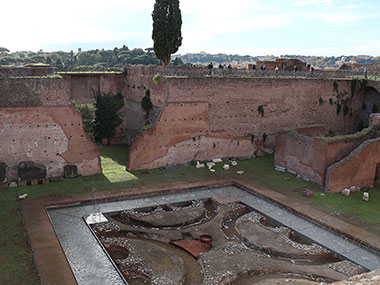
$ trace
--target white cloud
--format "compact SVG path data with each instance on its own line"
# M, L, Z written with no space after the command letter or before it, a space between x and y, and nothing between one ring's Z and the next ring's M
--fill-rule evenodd
M113 21L112 16L115 11L135 9L146 10L149 17L154 1L152 0L130 0L126 1L118 0L108 0L107 5L102 1L98 1L80 0L82 1L68 0L58 5L54 5L52 1L42 0L36 0L34 1L10 1L2 5L3 10L10 11L0 16L0 26L3 27L1 34L1 46L5 46L13 51L18 50L36 50L53 45L80 42L80 43L120 41L126 39L131 39L141 34L141 31L131 31L112 28L107 26ZM126 14L125 21L128 24L128 17Z
M350 4L342 6L343 9L356 9L360 7L357 5Z
M331 6L332 4L332 0L295 0L292 4L291 2L291 6L305 6L316 5Z
M370 14L359 14L343 12L338 12L336 13L331 13L315 14L310 16L314 18L321 20L326 23L329 24L347 24L356 22L367 19L375 18L379 16L380 15Z
M191 51L195 52L200 50L202 46L207 47L214 41L217 36L224 36L228 42L229 37L237 32L244 32L262 29L268 29L280 27L289 24L289 16L277 13L282 10L259 4L255 1L241 0L235 0L232 6L230 1L210 0L206 1L200 0L194 0L190 1L181 1L182 16L188 20L183 22L183 43L181 50Z

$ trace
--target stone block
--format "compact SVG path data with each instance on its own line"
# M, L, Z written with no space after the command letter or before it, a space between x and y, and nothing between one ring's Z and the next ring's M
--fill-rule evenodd
M205 167L204 163L197 163L196 166L196 168L204 168Z
M239 175L243 175L244 173L244 171L237 171L238 176Z
M349 196L351 192L350 189L343 189L341 192L341 194L345 196Z
M223 169L225 170L229 170L229 165L228 164L224 164Z
M78 173L77 166L75 165L65 165L64 168L64 177L74 178L78 177Z
M7 167L6 163L2 162L0 162L0 183L8 181L7 180Z
M21 180L19 181L18 182L18 186L21 187L27 186L27 181L23 181Z
M38 185L39 180L37 179L32 179L31 181L31 185Z
M235 161L231 161L231 165L233 166L237 166L237 162Z
M49 180L51 182L60 182L64 181L64 178L62 177L50 177Z
M368 186L364 186L360 188L361 191L368 192L370 189L370 187Z
M208 168L210 168L216 165L215 164L214 162L207 162L206 164Z
M293 175L297 175L297 173L295 171L288 169L286 171L291 174Z
M208 169L212 172L215 172L215 169L210 168Z
M213 161L211 162L218 163L222 162L222 159L218 158L216 158L211 160Z
M26 193L24 194L23 194L18 197L20 200L25 199L26 199L28 195Z
M0 189L7 188L8 188L8 183L1 183L0 185Z
M354 186L351 186L349 189L352 193L358 191L358 187Z
M303 192L303 196L308 198L312 197L314 193L312 193L314 192L308 189L305 189Z
M18 176L20 180L26 181L30 181L34 179L41 179L45 178L47 174L46 167L45 165L40 164L30 161L22 161L18 166Z
M369 193L368 192L364 192L363 195L363 200L367 202L369 201Z
M10 188L17 187L17 185L18 187L17 182L11 182L9 185Z
M285 172L285 168L280 166L275 166L275 169L276 171Z

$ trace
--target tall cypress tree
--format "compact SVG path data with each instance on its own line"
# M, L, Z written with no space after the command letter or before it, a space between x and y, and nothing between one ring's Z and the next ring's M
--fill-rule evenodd
M153 27L152 38L154 42L153 48L157 58L160 59L165 66L170 64L171 54L175 53L182 44L181 27L182 23L181 12L179 6L179 0L156 0L154 5L154 9L152 14L153 22Z

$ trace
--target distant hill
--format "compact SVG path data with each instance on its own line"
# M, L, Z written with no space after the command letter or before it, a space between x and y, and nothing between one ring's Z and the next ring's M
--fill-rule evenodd
M0 47L0 65L21 65L37 63L42 63L51 65L56 67L58 71L122 71L125 65L143 64L144 65L159 65L160 61L156 58L152 48L140 49L141 48L130 49L125 45L120 48L116 47L111 50L99 49L74 52L66 52L62 51L46 52L41 50L36 52L28 51L24 51L10 52L7 48ZM237 55L231 55L219 53L215 54L202 52L198 53L193 53L173 55L172 65L206 65L212 61L215 65L222 63L231 64L236 67L245 67L249 64L258 61L272 61L279 57L271 55L263 56ZM293 55L281 55L280 58L299 59L317 68L323 69L327 67L332 68L338 68L347 63L356 64L368 64L380 62L380 57L373 57L368 55L331 57Z
M217 63L229 63L234 64L239 66L243 66L249 63L253 63L257 61L269 60L273 61L277 58L281 58L298 59L303 61L317 68L323 69L326 67L339 68L342 64L350 62L350 63L367 64L376 62L380 62L380 57L374 57L365 55L353 56L342 56L338 57L330 56L332 57L314 56L290 55L282 55L278 57L272 55L262 56L251 56L247 55L243 56L239 55L215 54L210 54L202 52L200 53L194 53L182 55L175 55L179 58L185 63L198 64L207 64L210 62Z

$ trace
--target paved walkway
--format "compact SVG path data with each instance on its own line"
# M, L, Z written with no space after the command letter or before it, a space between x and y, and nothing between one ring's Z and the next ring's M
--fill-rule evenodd
M45 208L53 206L71 205L75 204L79 207L70 208L75 212L74 220L81 219L84 214L89 213L115 210L157 204L157 199L146 196L161 194L166 194L163 199L172 202L188 199L225 195L232 195L264 214L279 221L296 231L300 231L306 236L345 256L369 269L380 268L380 238L303 204L279 193L262 187L251 181L240 179L235 181L229 180L217 180L204 182L184 183L180 182L161 186L145 188L136 188L116 191L96 193L97 205L92 204L92 193L87 193L82 195L58 198L54 197L42 199L22 201L21 205L37 268L41 277L42 284L76 284L74 276L48 217ZM322 230L310 221L318 222L324 226L359 241L372 248L373 252L364 251L364 249L343 237L338 236L329 230ZM61 232L57 231L73 224L67 224L63 220L54 227L59 238L68 239L67 232ZM225 185L234 184L247 189L254 189L254 192L264 196L266 200L259 199L245 190ZM67 215L62 208L54 210L49 210L50 216L62 217ZM75 274L81 270L87 276L93 274L80 267L71 265ZM267 201L269 200L275 201L279 205L289 210L280 209ZM89 250L82 252L81 256L91 256ZM302 215L309 221L293 215L291 212ZM95 251L97 260L102 251ZM195 192L191 191L201 187L204 189ZM83 234L84 236L94 238L92 235ZM103 203L116 200L120 202ZM85 280L79 284L88 284ZM86 206L78 206L86 202ZM65 242L60 241L64 248ZM69 260L71 255L66 253ZM216 189L210 189L213 187L221 187ZM138 197L138 199L129 199L133 197ZM69 232L75 232L74 228ZM187 192L179 191L183 189Z

